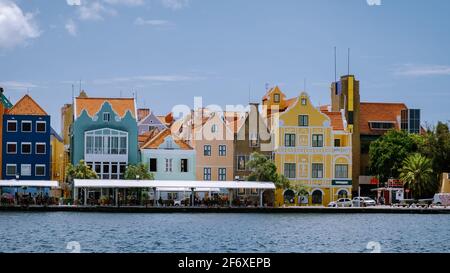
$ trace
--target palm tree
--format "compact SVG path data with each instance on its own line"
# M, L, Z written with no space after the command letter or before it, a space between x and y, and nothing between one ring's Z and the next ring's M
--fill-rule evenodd
M403 168L399 169L400 175L400 180L402 180L404 184L407 188L411 189L415 197L419 197L425 194L430 192L433 188L433 173L431 160L421 155L421 154L416 153L409 156L403 161Z

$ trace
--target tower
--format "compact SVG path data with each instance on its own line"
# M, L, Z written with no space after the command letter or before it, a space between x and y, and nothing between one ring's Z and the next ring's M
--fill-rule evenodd
M360 100L359 81L355 79L355 75L346 75L341 77L338 82L334 82L331 86L331 111L340 112L344 114L347 124L347 128L352 134L352 177L353 191L358 191L359 183L361 152L360 131Z

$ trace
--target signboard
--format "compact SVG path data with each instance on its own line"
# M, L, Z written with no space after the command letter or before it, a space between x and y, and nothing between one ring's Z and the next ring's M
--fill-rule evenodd
M404 194L403 190L399 190L397 191L396 192L396 200L403 200L404 198Z
M376 177L372 177L370 180L370 185L378 185L379 183L379 181Z
M397 188L395 187L403 188L403 182L401 180L395 179L389 179L388 182L388 187L391 188Z
M352 184L352 180L332 180L332 185L337 186L351 186Z

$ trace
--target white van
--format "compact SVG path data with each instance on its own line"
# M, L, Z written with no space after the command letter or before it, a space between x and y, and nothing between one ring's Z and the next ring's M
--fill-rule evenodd
M438 205L446 206L450 206L450 193L438 193L434 195L433 204Z

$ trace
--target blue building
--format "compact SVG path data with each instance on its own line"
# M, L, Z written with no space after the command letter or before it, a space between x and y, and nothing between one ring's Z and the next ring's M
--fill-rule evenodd
M3 116L2 149L2 179L7 180L17 179L18 180L50 180L51 174L51 159L50 136L51 130L50 117L28 94L21 99L8 111ZM30 193L36 189L28 189Z

